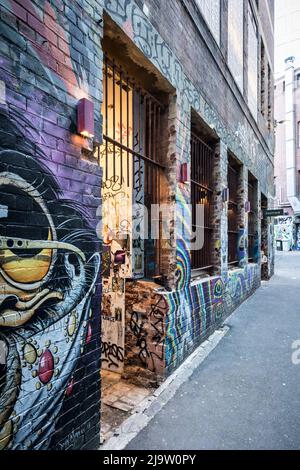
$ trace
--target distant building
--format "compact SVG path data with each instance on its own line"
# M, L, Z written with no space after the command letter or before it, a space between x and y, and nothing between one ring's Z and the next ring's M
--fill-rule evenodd
M295 68L300 67L300 4L299 0L274 0L275 16L275 60L274 60L275 76L276 80L283 72L285 67L284 64L285 59L289 56L295 56L295 60L294 64Z
M300 67L295 67L295 59L292 55L285 60L285 72L278 77L275 83L275 114L276 126L275 167L274 171L276 190L276 201L277 207L284 209L284 213L288 218L288 222L278 218L278 224L287 223L293 227L285 233L285 241L282 248L281 243L277 244L277 248L289 249L294 248L300 249ZM287 233L289 233L289 241L287 241ZM277 228L275 228L275 235L277 232ZM278 233L282 232L280 229Z

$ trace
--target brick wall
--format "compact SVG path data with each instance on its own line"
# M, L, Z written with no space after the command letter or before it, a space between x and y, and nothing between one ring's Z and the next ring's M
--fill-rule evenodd
M0 345L5 364L0 364L0 449L64 449L97 447L99 442L100 380L100 326L100 250L96 234L97 216L100 206L101 171L89 147L89 142L76 133L76 104L82 96L93 100L95 107L95 132L97 140L101 138L101 27L97 22L102 8L95 2L85 2L66 0L58 2L19 0L3 0L1 4L0 39L0 209L1 262L0 267Z
M182 289L169 292L162 292L155 290L156 286L149 282L143 281L127 284L126 304L126 360L125 377L144 386L148 383L152 385L160 381L178 367L191 352L203 341L248 297L260 286L260 279L259 266L255 264L249 264L243 268L230 271L224 280L219 276L193 282Z
M167 170L178 173L182 163L190 164L190 139L191 117L194 113L208 126L218 142L215 153L215 184L213 200L214 210L213 224L214 262L218 268L218 276L208 279L191 279L190 244L191 214L188 205L190 201L190 184L177 181L175 189L173 176L166 182L170 185L165 190L170 198L170 213L174 227L174 242L164 253L164 264L167 276L166 285L170 291L160 292L148 283L136 287L127 282L126 310L125 361L148 372L153 370L159 378L175 369L195 347L209 334L246 298L260 285L260 269L259 254L255 264L248 264L245 250L238 270L228 271L227 260L227 206L222 200L222 190L227 187L227 161L228 152L232 153L244 167L241 181L239 206L241 217L240 224L245 243L247 239L248 219L244 209L247 196L248 170L259 180L258 189L268 195L273 191L273 134L268 131L266 123L255 122L247 106L247 96L243 98L226 64L226 48L227 36L226 27L222 34L220 50L216 45L193 0L167 1L156 0L147 2L148 10L143 11L143 2L130 0L102 0L102 4L107 16L104 20L119 27L116 39L125 51L155 77L161 76L175 89L174 111L168 148L163 152L166 156L171 149L172 166ZM164 357L164 367L152 359L156 333L150 314L160 295L163 300L155 310L164 326L159 337L159 358ZM247 47L245 47L244 65L245 69L245 89L247 89ZM247 45L247 1L245 0L245 46ZM260 198L257 198L256 213L260 208ZM257 231L258 245L260 241L259 225ZM174 250L176 254L176 266L174 266ZM262 18L262 28L266 20Z

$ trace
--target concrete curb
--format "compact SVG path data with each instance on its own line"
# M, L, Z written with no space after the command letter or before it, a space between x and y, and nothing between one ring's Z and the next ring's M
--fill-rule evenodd
M125 420L115 432L113 436L100 446L100 450L124 450L129 443L150 421L168 402L172 398L183 383L192 375L194 371L205 359L227 333L230 328L226 325L217 330L188 357L179 368L175 370L173 374L167 378L151 397L147 397L133 412L131 416Z

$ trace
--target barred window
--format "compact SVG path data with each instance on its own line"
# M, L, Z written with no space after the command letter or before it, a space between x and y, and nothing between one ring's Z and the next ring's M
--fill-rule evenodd
M228 167L228 185L229 191L228 214L228 265L234 265L238 263L238 257L237 248L239 228L238 223L238 186L239 182L240 168L236 162L229 156Z
M250 204L250 210L248 213L248 260L253 262L254 258L255 238L255 234L257 230L257 212L256 208L257 200L257 186L255 178L249 173L248 180L248 200Z
M211 248L212 230L213 230L211 221L212 201L213 190L212 187L212 178L213 152L212 148L201 140L196 134L192 133L191 138L191 194L192 216L192 227L194 232L198 229L204 230L204 244L202 249L198 250L192 250L191 254L192 266L192 270L203 270L210 271L212 268L212 255ZM197 226L196 215L196 209L198 203L204 205L204 217L203 226Z
M260 107L261 113L265 118L266 116L266 103L267 99L266 94L266 61L265 48L262 38L261 40L261 47L260 68L260 82L261 80L260 89ZM269 100L269 89L268 91L268 102ZM269 76L268 79L269 81Z
M103 73L103 103L102 107L103 123L103 143L99 150L99 158L103 171L103 186L102 197L106 212L103 216L104 236L122 238L122 244L131 254L132 271L127 273L127 277L153 277L160 274L160 236L155 239L151 239L151 204L160 204L160 179L163 168L161 161L160 149L161 115L163 107L159 101L135 83L123 68L116 64L114 60L105 55ZM132 210L133 204L147 207L148 213L148 222L144 226L149 228L145 239L132 236L132 230L143 232L143 228L138 226L138 221L133 218ZM112 233L112 223L119 228L119 233ZM124 204L126 217L120 213L121 204L124 212ZM161 222L157 221L160 228Z

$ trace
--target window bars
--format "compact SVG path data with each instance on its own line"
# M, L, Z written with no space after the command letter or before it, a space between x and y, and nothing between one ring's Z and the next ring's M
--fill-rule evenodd
M161 103L147 92L137 85L135 80L131 78L125 70L105 53L103 72L103 103L102 107L103 123L103 143L99 149L98 158L103 168L103 181L115 190L119 190L128 194L132 204L142 204L148 209L148 237L144 241L138 240L133 240L133 248L139 246L144 253L144 273L147 278L160 274L160 237L151 240L151 205L160 203L160 178L164 167L161 162L161 155L159 145L161 134L161 117L163 110Z
M211 246L212 234L212 224L211 217L213 188L212 187L213 161L213 150L196 135L192 132L191 137L191 194L192 216L192 227L194 234L196 230L204 230L204 244L202 249L198 250L192 250L191 254L192 270L205 270L210 271L212 267L212 250ZM196 208L197 204L204 204L204 218L203 225L197 226L196 215Z
M253 261L254 257L254 248L255 238L256 224L255 209L256 203L255 186L255 182L248 182L248 200L250 203L250 210L248 213L248 259L249 261Z
M238 263L238 255L237 251L238 233L239 228L238 225L238 203L237 194L239 174L239 170L228 164L228 185L229 191L228 214L228 265L234 265Z

